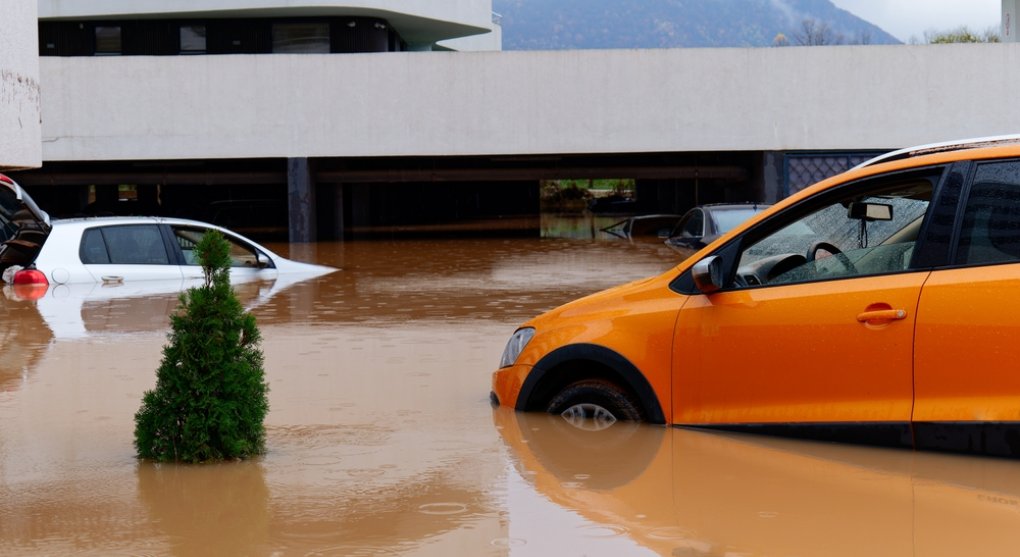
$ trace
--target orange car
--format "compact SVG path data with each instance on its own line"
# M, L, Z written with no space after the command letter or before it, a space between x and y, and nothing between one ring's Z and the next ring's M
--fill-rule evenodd
M861 442L1020 456L1020 233L1020 136L923 146L889 153L791 196L728 233L665 274L618 287L569 303L523 324L510 339L492 383L493 403L608 423L622 419Z

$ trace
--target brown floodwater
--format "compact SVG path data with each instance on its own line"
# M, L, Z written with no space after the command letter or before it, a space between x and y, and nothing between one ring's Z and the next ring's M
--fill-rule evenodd
M302 282L237 285L238 295L257 318L262 331L271 409L266 421L268 454L249 461L204 465L157 465L134 458L133 417L145 390L152 388L177 294L174 285L54 288L35 301L7 289L0 296L0 555L658 555L679 556L808 555L1013 555L1020 546L1020 462L845 446L620 423L604 431L579 430L557 417L490 408L488 382L507 338L521 321L566 301L621 282L661 272L676 264L676 255L659 243L516 239L377 242L270 246L293 257L341 267L343 271Z

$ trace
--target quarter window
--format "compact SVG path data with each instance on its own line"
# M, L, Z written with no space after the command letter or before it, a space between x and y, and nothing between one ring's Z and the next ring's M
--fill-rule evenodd
M110 264L108 251L100 228L94 228L86 230L83 237L80 255L82 262L86 264Z
M682 236L688 238L699 238L704 236L704 213L700 210L695 210L689 217L682 227Z

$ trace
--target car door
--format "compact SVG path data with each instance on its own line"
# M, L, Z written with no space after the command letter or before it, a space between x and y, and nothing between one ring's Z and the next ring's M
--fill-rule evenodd
M1017 294L1020 289L1020 160L982 162L975 164L972 181L962 206L961 223L950 267L934 271L922 290L916 328L915 373L916 402L913 415L919 445L936 448L970 450L1008 455L1020 455L1020 435L1016 426L1020 421L1020 299Z
M115 283L144 280L179 280L182 276L180 268L175 262L168 250L157 223L141 223L100 226L84 229L79 255L84 266L97 282Z
M912 372L913 328L918 298L929 271L914 269L910 263L942 168L870 179L826 190L762 222L716 253L734 250L730 284L717 292L693 295L679 314L675 334L673 365L673 412L677 423L728 426L811 427L824 423L831 438L834 423L846 426L846 435L874 435L873 441L892 444L908 442L913 391Z

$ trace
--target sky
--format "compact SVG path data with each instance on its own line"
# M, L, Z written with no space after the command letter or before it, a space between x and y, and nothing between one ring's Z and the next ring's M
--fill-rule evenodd
M1001 16L1001 0L832 0L834 4L876 25L905 43L909 42L912 36L923 42L924 32L929 30L942 31L951 30L965 25L973 31L981 33L992 26L998 33Z

